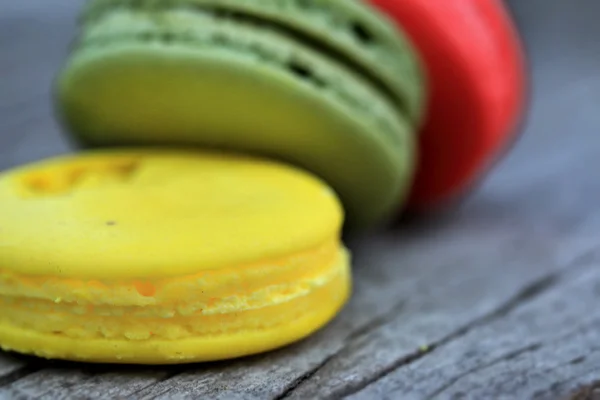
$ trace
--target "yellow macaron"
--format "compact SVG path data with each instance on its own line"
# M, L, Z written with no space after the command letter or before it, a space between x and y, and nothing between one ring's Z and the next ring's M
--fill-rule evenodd
M340 237L344 214L338 198L327 185L309 173L284 164L239 155L172 150L124 149L58 157L21 167L0 175L0 348L50 358L94 362L162 364L220 360L272 350L306 337L330 321L346 303L351 289L349 257Z

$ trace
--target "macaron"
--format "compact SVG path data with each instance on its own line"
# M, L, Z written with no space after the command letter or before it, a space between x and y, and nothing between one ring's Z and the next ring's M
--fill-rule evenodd
M452 0L438 1L416 0L367 0L405 31L423 59L430 92L427 102L424 125L419 135L419 163L410 196L406 207L416 212L425 212L446 207L466 195L492 171L492 167L505 156L519 134L518 126L526 110L527 84L526 61L521 41L511 17L501 0Z
M233 154L167 149L109 149L53 158L10 170L0 175L0 339L1 349L55 359L103 363L170 364L229 359L267 351L296 342L326 325L343 307L351 291L350 256L339 236L345 214L335 193L316 176L285 164Z
M55 90L56 110L65 130L75 143L86 148L117 146L196 146L230 150L267 157L303 168L324 180L338 195L346 210L346 227L362 229L385 223L407 199L418 158L415 137L423 118L426 89L420 61L410 42L401 31L378 10L364 2L341 0L180 0L174 1L96 0L90 2L81 15L81 29L70 54L57 76Z

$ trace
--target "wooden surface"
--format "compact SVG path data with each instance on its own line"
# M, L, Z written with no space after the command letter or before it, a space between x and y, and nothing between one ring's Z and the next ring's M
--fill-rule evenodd
M598 49L600 4L597 0L515 0L511 4L529 51L533 71L532 105L521 140L485 183L462 206L447 215L415 226L404 227L350 243L355 254L355 290L352 300L340 316L319 333L301 343L273 353L232 362L164 368L136 368L55 363L0 353L0 398L72 399L89 398L302 399L322 398L381 399L560 399L600 377L600 53ZM0 1L0 169L68 151L51 112L50 83L72 40L75 13L80 1Z

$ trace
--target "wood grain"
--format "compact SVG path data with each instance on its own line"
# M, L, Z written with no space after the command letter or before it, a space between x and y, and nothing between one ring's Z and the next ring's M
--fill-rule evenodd
M600 129L600 56L596 43L600 35L596 17L600 12L600 3L594 0L529 0L510 3L532 60L532 102L522 138L482 185L456 209L428 220L349 241L354 255L355 290L351 301L339 317L317 334L300 343L272 353L230 362L162 368L146 368L54 362L0 353L0 398L62 399L131 398L294 399L316 398L399 399L560 399L600 378ZM0 170L70 150L52 109L52 79L60 67L75 32L75 15L82 1L56 2L0 2Z

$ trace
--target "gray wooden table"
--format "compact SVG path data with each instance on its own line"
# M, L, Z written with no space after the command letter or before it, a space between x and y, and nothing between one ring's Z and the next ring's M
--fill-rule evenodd
M511 5L530 54L533 75L532 104L522 137L509 156L467 201L451 213L414 226L407 226L353 242L355 287L353 299L340 316L323 330L303 342L272 353L238 361L163 368L82 365L48 361L0 353L0 398L147 398L300 399L348 397L354 399L386 398L395 399L558 399L571 396L574 391L593 383L600 375L600 47L599 1L595 0L514 0ZM69 151L52 114L49 91L52 78L63 59L74 31L75 15L81 0L0 0L0 169Z

